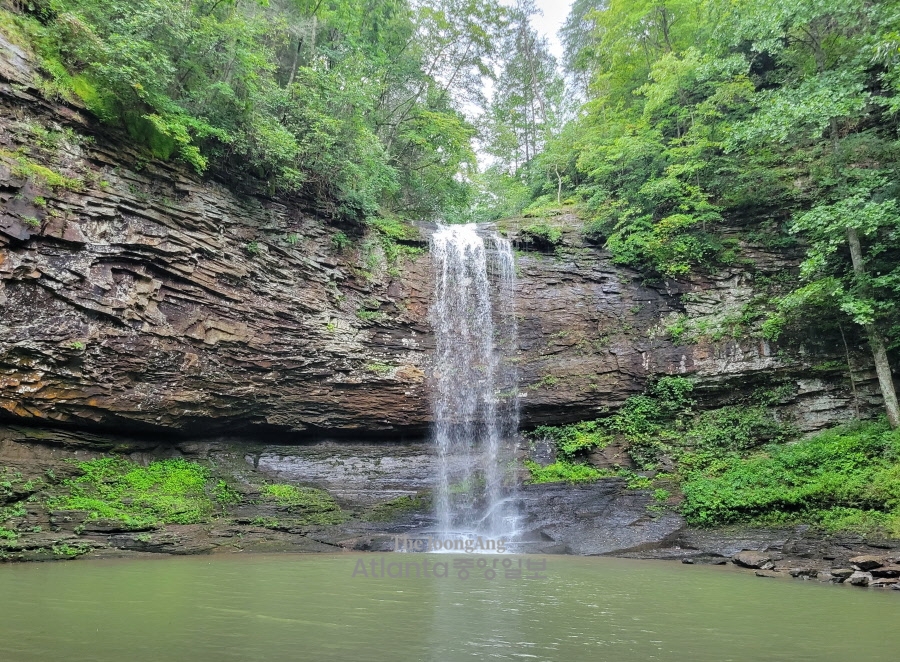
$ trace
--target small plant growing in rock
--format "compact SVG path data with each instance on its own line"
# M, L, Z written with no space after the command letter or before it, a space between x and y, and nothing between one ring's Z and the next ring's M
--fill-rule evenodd
M86 346L84 342L79 341L75 341L71 343L70 344L70 348L73 350L78 351L82 351L84 350Z
M260 252L260 246L258 242L254 240L248 243L245 247L247 252L253 255L258 255Z
M350 240L344 232L339 232L332 236L332 242L335 248L339 252L341 252L349 246L351 242Z
M31 216L25 216L27 217L22 217L22 221L27 225L31 227L36 227L34 228L40 227L41 223L39 219Z
M295 233L291 233L286 236L286 241L290 246L294 246L299 242L301 238L299 234Z
M42 208L46 206L47 202L45 198L42 196L36 196L33 200L34 205Z
M393 367L387 364L377 362L366 365L366 370L380 376L383 376L389 373L393 370Z

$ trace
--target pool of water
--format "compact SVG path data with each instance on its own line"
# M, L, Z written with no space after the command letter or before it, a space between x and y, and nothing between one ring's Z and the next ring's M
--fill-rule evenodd
M14 565L0 565L0 660L6 662L164 660L199 662L231 660L388 661L524 660L638 662L649 661L871 661L900 659L900 593L757 577L728 568L602 558L545 557L546 568L534 580L536 557L529 572L522 557L405 554L343 555L218 556ZM454 568L459 561L487 564L481 568ZM522 560L522 579L516 572Z

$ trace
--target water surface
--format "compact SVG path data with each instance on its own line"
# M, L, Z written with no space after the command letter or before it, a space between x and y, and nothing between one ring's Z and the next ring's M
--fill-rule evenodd
M638 662L651 661L895 661L900 654L900 592L837 587L810 582L758 578L732 569L604 558L546 557L546 580L505 579L502 567L492 581L474 568L467 580L458 579L451 563L464 555L385 554L386 562L448 562L448 577L377 578L361 576L357 562L379 566L381 554L219 556L15 565L0 565L0 660L22 662L55 660L103 662L108 660L218 662L224 660L403 661L522 660Z

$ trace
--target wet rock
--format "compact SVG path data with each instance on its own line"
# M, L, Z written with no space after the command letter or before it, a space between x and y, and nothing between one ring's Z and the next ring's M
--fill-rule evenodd
M762 570L760 569L755 571L755 576L759 577L763 577L770 578L780 576L776 572L769 570Z
M885 558L871 555L861 555L849 559L849 562L857 569L861 571L868 571L882 566L885 562Z
M751 550L745 550L735 554L732 558L732 562L737 565L745 568L756 569L761 568L772 561L772 555L768 553Z
M789 574L793 577L797 578L801 577L808 578L815 578L818 574L818 570L813 568L805 567L797 567L789 569Z
M871 569L870 571L874 577L881 578L896 578L900 577L900 565L895 564L891 564L880 567Z
M526 485L519 492L518 508L521 515L520 526L526 533L528 551L540 551L549 546L563 546L575 554L609 554L626 555L631 552L638 556L652 557L652 550L658 549L669 535L683 527L683 519L675 513L667 512L657 515L648 511L648 507L655 504L651 490L628 490L624 478L607 478L592 484L578 485L554 484Z
M849 584L856 586L866 587L872 582L873 578L871 574L867 572L855 571L847 580Z
M877 578L872 580L868 585L872 587L883 588L890 588L900 583L900 579L894 578Z
M848 578L854 574L854 570L845 568L833 568L829 571L831 575L842 580L842 581Z

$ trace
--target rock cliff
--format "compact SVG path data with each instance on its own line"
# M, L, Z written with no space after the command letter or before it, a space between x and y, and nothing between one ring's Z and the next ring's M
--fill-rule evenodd
M425 225L404 241L408 249L395 263L388 260L376 232L346 226L303 201L245 195L222 182L202 180L179 166L153 161L77 106L42 96L27 53L0 37L0 410L9 422L194 437L226 433L238 436L422 436L428 425L429 299L432 287ZM614 265L606 253L581 239L576 216L564 214L551 220L565 230L561 246L548 254L519 241L519 357L524 425L571 421L602 415L642 389L653 374L695 375L697 392L715 403L762 386L789 385L780 406L808 431L848 416L854 406L877 406L872 373L854 352L854 373L861 402L851 401L842 346L805 340L781 347L756 339L712 332L687 342L667 329L685 314L711 328L724 327L754 299L760 281L796 267L796 256L743 244L741 263L716 275L679 283L643 284L640 274ZM522 222L510 221L502 227L516 241Z

